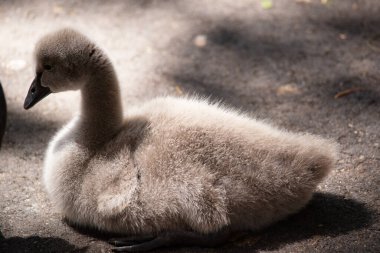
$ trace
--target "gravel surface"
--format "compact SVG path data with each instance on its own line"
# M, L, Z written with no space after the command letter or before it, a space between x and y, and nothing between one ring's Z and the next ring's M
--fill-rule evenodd
M64 26L73 27L85 33L106 50L115 65L120 80L124 106L141 103L154 97L167 94L177 96L196 94L217 100L293 131L305 131L336 139L341 145L340 158L335 169L321 186L311 203L300 213L267 229L247 235L218 249L200 249L196 248L166 249L158 252L380 252L380 133L380 0L272 0L273 5L262 5L260 0L211 1L201 0L78 1L4 0L0 2L0 78L7 98L8 110L8 121L0 156L0 252L110 252L111 248L104 240L107 236L88 234L77 231L63 222L48 200L40 179L44 152L51 136L78 111L80 97L78 93L72 92L50 96L27 113L21 106L34 75L32 54L35 43L43 34Z

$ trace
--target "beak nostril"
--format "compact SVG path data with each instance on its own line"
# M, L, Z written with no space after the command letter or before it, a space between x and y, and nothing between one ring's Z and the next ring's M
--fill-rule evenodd
M31 90L31 91L33 94L36 90L34 86Z

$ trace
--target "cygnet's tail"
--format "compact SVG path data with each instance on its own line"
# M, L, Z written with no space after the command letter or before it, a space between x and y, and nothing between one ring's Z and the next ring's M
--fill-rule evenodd
M338 144L331 140L322 138L317 136L309 135L302 135L302 150L299 150L301 159L297 159L297 163L302 163L297 165L301 168L306 168L310 174L313 181L317 184L319 183L327 176L334 166L336 162L338 154Z

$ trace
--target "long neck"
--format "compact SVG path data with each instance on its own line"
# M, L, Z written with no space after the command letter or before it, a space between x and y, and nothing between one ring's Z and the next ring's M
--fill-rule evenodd
M82 98L82 105L80 118L79 120L77 141L90 149L95 149L100 145L110 139L115 135L122 125L123 117L121 98L118 82L115 72L111 63L109 63L107 58L107 64L100 68L91 75L88 82L81 88Z

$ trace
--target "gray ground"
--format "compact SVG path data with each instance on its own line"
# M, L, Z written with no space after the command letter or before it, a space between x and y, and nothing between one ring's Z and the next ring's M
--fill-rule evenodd
M308 207L296 215L265 230L249 235L220 249L199 249L163 250L159 252L380 252L379 188L380 178L380 14L380 0L329 0L325 5L319 0L274 0L273 8L263 9L259 0L177 1L172 0L108 1L4 1L0 1L0 76L8 101L8 123L0 158L0 252L108 252L111 248L102 240L80 233L63 223L48 201L40 179L44 150L53 133L78 110L79 93L68 93L51 96L26 113L21 106L33 76L32 50L37 39L47 32L63 26L75 27L97 41L109 54L117 69L121 83L125 109L130 104L137 104L163 94L179 95L196 94L223 100L226 104L246 111L257 117L268 119L278 125L296 131L307 131L336 139L341 145L341 154L336 168L321 187Z

